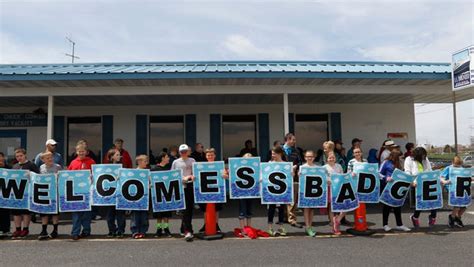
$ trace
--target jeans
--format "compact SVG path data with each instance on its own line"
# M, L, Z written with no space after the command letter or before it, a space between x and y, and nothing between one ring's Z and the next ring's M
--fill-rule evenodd
M107 222L108 228L110 233L119 233L123 234L125 231L126 224L125 211L123 210L118 210L113 206L109 207L107 207ZM117 222L117 224L114 223Z
M86 234L90 234L91 232L91 212L89 211L85 211L81 212L73 212L72 215L72 230L71 235L75 236L80 234L81 232L81 226L82 228L82 233Z
M250 218L252 217L252 199L239 199L239 219Z
M282 204L280 204L278 208L278 224L282 225L284 223L285 219L285 213L286 205ZM269 224L273 224L273 220L277 206L276 204L270 204L268 210L268 222Z
M148 211L132 211L131 214L131 227L130 227L132 234L138 233L142 234L146 234L148 230L149 226L148 215Z

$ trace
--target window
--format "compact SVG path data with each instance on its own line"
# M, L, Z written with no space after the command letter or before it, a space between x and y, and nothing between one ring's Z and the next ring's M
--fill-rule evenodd
M316 152L317 150L322 149L322 144L328 140L328 114L296 114L295 119L295 131L297 146L302 148L304 150L312 150Z
M257 148L256 139L256 115L224 115L222 118L222 134L223 138L222 143L223 153L223 157L225 160L230 157L234 157L239 155L240 151L244 148L246 139L252 141L253 148Z
M89 156L97 163L100 163L102 158L102 126L101 117L75 117L71 118L68 118L68 148L67 146L68 164L74 159L75 153L75 148L78 141L82 139L86 140L88 145L88 149L92 152Z
M178 146L184 142L184 136L185 132L184 125L184 116L150 116L150 125L149 129L150 133L150 143L149 141L150 159L157 155L162 151L166 149L168 151L171 146Z

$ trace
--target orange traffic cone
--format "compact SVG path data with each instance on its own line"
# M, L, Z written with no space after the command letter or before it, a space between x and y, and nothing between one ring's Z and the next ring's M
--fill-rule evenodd
M360 203L359 207L354 211L354 228L347 229L347 232L353 235L360 235L364 236L371 235L375 233L375 231L373 230L368 229L368 227L366 219L366 207L365 203Z
M224 235L221 233L217 233L217 229L216 225L217 225L216 213L215 204L213 203L207 203L206 205L205 220L205 230L204 234L198 235L197 235L199 239L209 240L222 239Z

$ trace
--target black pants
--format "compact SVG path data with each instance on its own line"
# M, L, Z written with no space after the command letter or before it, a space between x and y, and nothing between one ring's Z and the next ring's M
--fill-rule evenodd
M388 220L390 212L393 208L393 212L395 216L397 226L401 226L403 225L401 215L401 207L393 207L383 204L383 226L388 225Z
M420 210L415 210L414 214L413 215L414 218L419 218L420 215L422 211ZM432 218L436 218L437 214L437 210L430 210L430 215Z
M278 224L283 224L285 220L285 213L286 205L280 204L280 205L278 208ZM270 204L268 210L268 222L269 224L273 224L273 220L277 206L276 204Z
M0 231L4 232L5 233L10 232L10 211L11 210L7 209L0 208Z
M193 232L192 226L192 222L194 207L194 198L193 183L188 183L184 189L186 208L183 213L181 228L181 232L185 233L186 232Z

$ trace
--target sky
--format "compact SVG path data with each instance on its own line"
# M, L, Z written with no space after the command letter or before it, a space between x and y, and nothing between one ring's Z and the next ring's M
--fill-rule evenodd
M63 63L71 61L64 53L71 53L71 47L65 36L71 37L76 43L76 55L80 57L76 62L176 61L211 60L308 60L451 62L451 53L474 43L474 0L459 0L441 1L437 0L317 1L238 1L126 1L116 0L92 1L0 0L0 64L33 63ZM433 105L419 104L415 106L417 142L441 145L454 143L452 104ZM474 100L458 103L458 142L467 145L474 134ZM443 135L439 134L439 127L443 127Z

